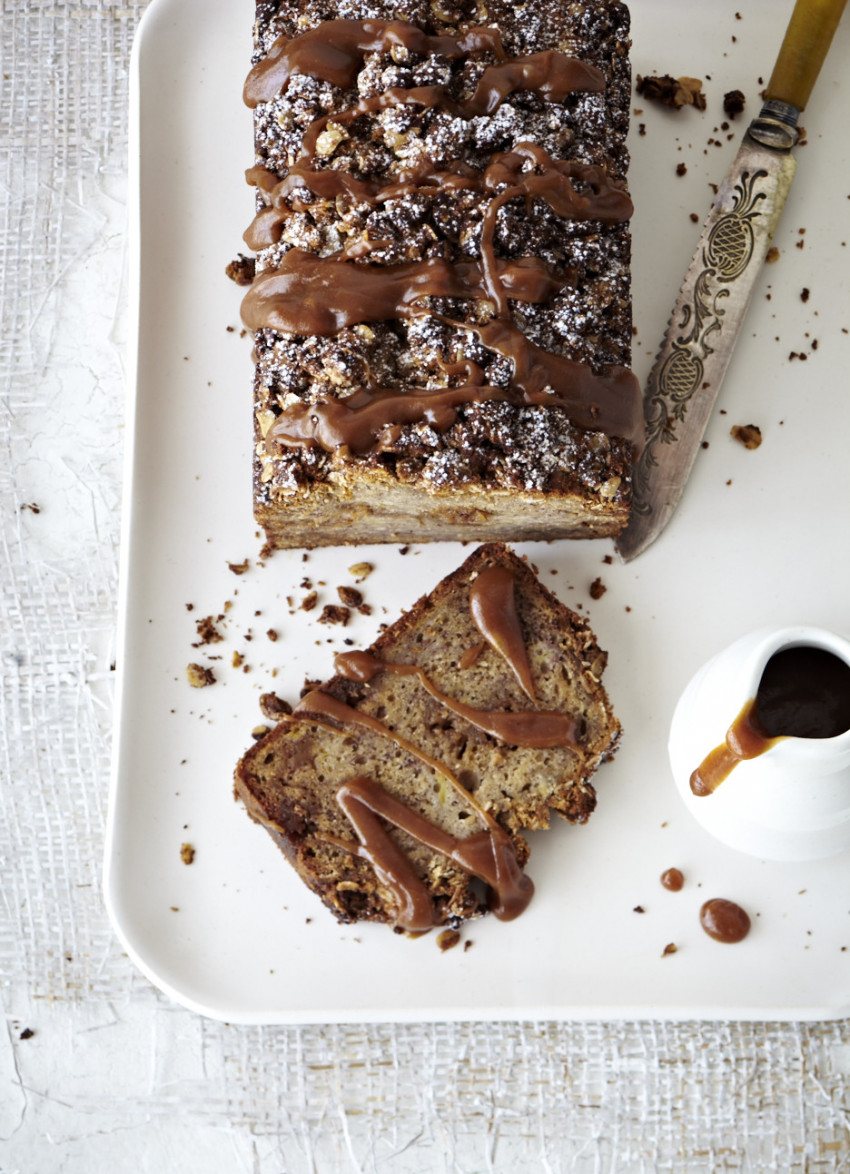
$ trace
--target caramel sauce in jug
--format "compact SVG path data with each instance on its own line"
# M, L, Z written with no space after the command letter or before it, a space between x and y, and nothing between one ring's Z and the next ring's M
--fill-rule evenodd
M767 662L754 699L748 700L728 730L725 741L711 751L690 777L690 790L697 796L709 795L724 781L739 762L759 756L784 737L823 739L836 737L850 730L850 665L828 650L806 645L780 649Z

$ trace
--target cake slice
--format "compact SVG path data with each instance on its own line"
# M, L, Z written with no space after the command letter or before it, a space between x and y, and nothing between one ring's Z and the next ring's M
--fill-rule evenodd
M531 8L495 0L466 5L418 0L358 0L334 16L315 0L257 0L252 66L244 95L254 114L255 163L246 176L255 189L256 215L244 238L256 257L256 276L243 301L243 321L254 336L254 511L271 547L460 539L517 540L615 536L629 520L632 460L644 433L641 393L630 367L632 337L627 134L630 108L629 12L619 0L540 0Z
M253 819L265 826L302 878L342 923L374 919L414 932L435 925L454 926L491 908L499 917L515 917L529 901L533 887L521 871L529 853L522 831L548 827L552 809L572 823L584 823L595 807L594 771L616 748L621 729L600 680L607 659L586 622L544 588L529 565L500 543L482 546L380 636L368 650L337 654L335 677L305 695L294 710L245 754L235 772L235 792Z

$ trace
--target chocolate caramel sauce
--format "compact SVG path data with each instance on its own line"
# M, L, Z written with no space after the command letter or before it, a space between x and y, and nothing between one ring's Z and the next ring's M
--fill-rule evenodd
M755 698L746 703L728 731L724 742L711 751L690 778L691 791L698 796L709 795L724 781L739 762L759 756L785 737L819 739L836 737L850 730L850 665L827 650L806 646L799 646L780 650L770 658L762 674Z
M363 726L382 736L389 738L401 748L415 756L442 776L456 792L475 812L488 829L498 826L486 810L482 808L451 771L443 764L376 719L317 689L307 693L293 709L293 714L287 720L313 720L328 716L342 725L350 724ZM324 724L319 720L317 724Z
M262 101L270 101L285 89L292 74L305 74L344 88L352 88L367 52L386 52L395 47L403 47L412 53L423 54L435 53L452 60L474 52L489 51L499 59L505 56L499 31L491 27L475 27L458 37L428 34L406 21L371 19L363 20L339 19L328 21L293 38L282 35L275 40L266 56L252 68L245 83L244 98L246 105L254 109Z
M483 224L480 262L433 260L381 267L353 264L388 242L357 242L334 258L319 258L295 248L286 253L279 269L259 274L243 303L243 320L252 331L267 327L294 334L328 334L357 323L429 313L421 299L435 296L469 298L489 303L498 318L477 330L482 342L513 362L514 376L507 395L473 379L438 401L424 391L403 408L399 401L409 393L366 386L340 410L328 403L287 408L267 437L268 445L319 445L330 451L379 452L396 441L404 424L425 419L444 430L452 425L459 403L495 399L563 406L576 426L627 438L639 449L645 436L640 388L632 373L620 367L599 378L586 365L538 350L510 321L509 299L540 304L574 280L572 273L552 274L533 256L507 261L496 257L494 239L499 208L513 198L541 198L560 216L614 223L629 219L633 209L627 194L597 166L556 160L534 143L519 143L509 152L495 156L483 173L459 161L439 170L425 159L387 184L364 180L332 167L316 167L317 143L329 123L348 125L362 115L409 103L467 119L493 113L510 94L524 89L554 103L575 92L602 92L605 82L602 72L554 49L507 60L496 29L477 27L458 37L430 36L405 21L333 20L294 38L280 37L246 80L245 101L253 107L282 93L293 73L308 74L346 88L353 86L366 54L400 45L415 53L437 52L452 59L473 52L489 52L498 60L485 68L470 98L457 102L442 85L396 88L359 100L348 109L315 119L304 133L299 157L282 181L258 165L246 173L265 199L244 239L256 251L279 242L286 217L317 199L329 200L343 194L372 205L422 190L471 188L493 193ZM573 179L590 190L577 192ZM441 425L426 414L433 409Z
M478 27L457 38L446 35L432 36L405 21L363 20L331 20L292 39L282 36L274 42L268 54L250 70L243 92L245 104L252 108L283 93L293 73L305 74L346 89L353 87L367 52L385 52L399 45L417 54L438 53L452 60L474 52L488 51L504 59L500 35L495 28ZM561 101L572 92L602 92L605 79L598 69L554 49L488 65L478 82L472 98L459 106L466 118L494 113L506 96L518 90L531 90L551 101Z
M495 565L484 569L476 578L470 587L470 610L474 623L485 640L502 656L513 672L523 690L532 702L536 702L534 684L525 641L516 607L514 577L507 567Z
M487 641L483 641L468 648L461 656L457 664L461 670L466 670L470 668L475 664L486 649L487 645Z
M669 891L676 892L681 891L684 885L684 877L681 871L677 868L673 867L668 869L661 875L660 880L663 887Z
M252 332L264 328L305 335L330 335L356 323L375 322L397 317L408 318L423 310L415 304L425 297L480 299L489 295L481 261L462 260L452 264L440 258L382 266L355 265L337 255L325 257L294 247L284 255L278 268L257 275L242 303L242 319ZM516 260L494 259L499 280L513 299L538 305L565 284L536 257L522 257Z
M383 662L365 651L354 651L335 654L334 665L336 673L345 679L357 681L369 681L381 671L400 676L415 676L426 691L450 711L462 717L474 726L508 744L533 749L551 748L564 745L577 746L576 722L572 717L554 712L532 710L515 712L478 710L455 699L437 689L420 667L416 665Z
M610 178L603 167L572 160L555 160L540 145L521 141L510 152L497 154L483 172L459 161L438 170L426 155L389 182L361 179L342 169L314 167L312 157L297 161L282 180L259 164L246 171L246 182L257 187L269 205L260 209L243 239L255 252L279 242L283 224L296 212L306 212L317 200L332 201L343 194L368 207L423 191L435 192L465 190L493 192L504 184L507 189L499 194L497 209L487 209L493 224L500 205L518 197L543 199L558 216L575 220L598 220L609 225L629 220L634 210L628 194ZM487 246L492 249L492 228L487 227ZM572 181L577 180L589 189L580 193ZM530 163L535 170L522 171Z
M734 902L721 898L707 900L701 907L699 917L703 930L716 941L724 943L736 943L741 941L750 933L751 921L746 911Z
M468 330L477 336L484 346L511 360L513 366L512 387L521 393L523 402L563 407L572 421L579 427L625 438L631 442L637 453L643 446L645 428L640 386L632 370L612 364L604 374L597 375L586 364L545 350L535 345L511 322L495 319L483 324L465 323L442 318L451 324Z
M339 844L369 860L379 877L393 893L398 903L397 925L414 932L430 929L434 923L434 911L431 897L406 856L392 840L378 818L382 817L433 850L441 853L484 882L492 893L491 910L500 920L513 920L527 908L534 891L533 882L520 871L510 837L500 828L472 834L462 839L450 835L392 796L372 780L355 777L337 791L337 801L354 828L360 842L359 847Z
M828 650L809 646L797 646L780 650L771 657L764 669L757 692L756 701L759 722L767 734L774 736L791 736L799 738L822 739L839 736L850 730L850 665Z
M695 796L707 796L714 792L740 762L758 757L775 744L778 739L769 737L758 721L755 698L746 702L727 732L725 741L712 750L690 777L690 789Z
M330 452L343 445L355 453L378 452L396 442L397 436L385 427L425 419L440 430L450 427L456 418L454 410L462 404L502 399L519 405L561 407L576 426L624 438L639 452L644 440L644 419L637 381L629 369L614 366L598 376L585 364L546 351L530 342L517 327L496 318L485 324L464 323L438 314L434 317L477 335L483 345L511 361L514 372L510 389L487 388L474 382L461 387L406 391L363 388L344 400L294 404L281 413L267 435L266 446L278 443L288 446L319 444Z
M599 93L605 89L604 75L597 68L556 50L547 50L488 66L477 85L472 98L458 105L463 118L471 118L493 114L505 98L517 91L531 91L551 102L562 102L569 94L578 92Z
M392 447L397 441L403 425L424 421L443 432L455 422L458 407L467 403L507 399L509 394L502 389L479 384L465 384L460 386L425 391L359 390L344 400L329 400L315 404L297 403L284 410L267 436L267 445L277 442L288 447L317 443L328 452L344 447L353 453L379 452Z

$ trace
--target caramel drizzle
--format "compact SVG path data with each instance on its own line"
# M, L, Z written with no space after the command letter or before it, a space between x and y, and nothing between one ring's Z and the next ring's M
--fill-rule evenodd
M242 319L251 330L270 328L300 335L331 335L353 324L382 321L394 317L408 318L424 311L417 303L428 296L475 299L487 296L487 283L482 262L468 259L451 264L440 258L383 266L354 265L336 255L324 258L302 249L292 248L284 255L278 268L258 274L242 304ZM499 280L516 300L539 304L564 283L548 271L544 263L532 256L511 261L500 259L494 261Z
M330 334L355 323L428 313L420 299L434 296L470 298L490 302L498 318L478 331L481 341L511 359L515 370L508 395L491 396L479 377L446 395L446 389L412 395L422 411L415 418L392 390L367 386L342 406L296 404L283 411L266 442L365 452L381 451L398 439L401 427L434 407L445 428L453 424L459 403L497 398L563 406L577 426L623 436L639 448L645 433L639 384L631 372L619 367L599 378L584 364L538 350L510 322L509 298L539 304L571 281L571 273L556 277L533 256L509 262L496 257L494 240L499 209L512 198L540 196L558 214L617 222L631 215L631 201L598 168L556 161L535 144L525 143L494 159L482 174L459 163L440 172L424 163L383 188L333 169L314 169L318 137L330 122L344 125L367 113L406 103L438 108L467 119L494 112L509 93L528 89L555 103L575 91L599 92L605 88L602 72L558 51L549 50L487 66L469 99L456 103L443 85L397 88L360 100L347 110L315 119L305 131L298 160L281 182L260 167L248 172L272 206L260 210L245 238L255 247L279 240L286 198L304 187L324 199L342 192L371 203L398 197L423 187L472 187L493 191L504 183L508 186L491 200L483 226L480 262L430 260L377 268L349 263L388 243L360 241L340 256L321 259L296 248L287 252L279 269L258 275L242 305L243 321L254 332L265 327L293 334ZM253 68L246 84L246 101L253 106L278 94L294 72L305 73L348 87L353 84L366 52L402 44L416 52L441 51L450 56L483 49L505 56L494 29L472 29L460 39L438 38L440 47L413 25L396 21L330 21L294 39L279 38L268 55ZM579 196L569 179L577 177L591 186L592 196ZM391 418L376 422L379 408L391 408ZM291 210L310 206L295 197ZM528 162L542 171L521 172Z
M292 74L306 74L346 89L352 87L367 52L385 52L395 47L403 47L409 52L420 54L439 54L452 60L473 52L490 51L499 59L505 56L499 30L485 26L473 27L459 37L444 35L429 35L407 21L371 19L363 20L339 19L326 22L293 38L282 35L274 41L267 55L252 68L245 83L244 98L246 105L254 109L260 102L272 100L285 89Z
M330 717L342 724L360 725L390 739L402 749L416 757L441 775L464 801L469 804L487 828L491 830L499 826L491 815L481 806L446 766L372 716L354 708L318 689L307 693L294 708L290 720L306 717Z
M368 651L354 651L335 654L334 665L337 675L349 680L367 682L381 671L400 676L415 676L425 690L446 708L488 734L508 744L535 749L549 748L567 745L577 748L576 724L573 718L556 712L538 711L484 711L476 709L445 694L434 685L420 666L385 662L373 657Z
M751 698L744 706L728 730L724 742L712 750L690 777L690 789L695 796L702 797L712 794L728 777L731 772L740 762L758 757L778 742L783 736L769 736L759 721L756 700Z
M514 673L519 684L532 703L536 703L535 689L524 636L521 628L515 600L515 580L510 570L505 566L493 565L485 569L477 576L470 589L470 611L475 624L482 636L506 662Z
M282 180L259 164L247 170L246 180L257 187L268 204L259 210L244 236L245 243L256 252L279 242L284 222L296 212L309 211L316 199L331 201L344 194L359 203L374 206L424 190L436 192L464 190L493 192L503 184L507 189L493 199L485 220L484 237L488 249L493 249L493 238L499 207L517 197L543 199L558 216L575 220L598 220L607 224L626 222L634 211L629 195L612 181L603 167L572 160L555 160L545 149L531 142L520 142L509 152L496 154L483 173L460 161L437 171L429 158L424 157L389 183L357 178L348 172L333 168L313 169L312 159L297 161ZM591 190L579 194L572 181L577 179ZM522 171L529 162L533 170Z
M283 93L293 73L305 74L346 89L352 88L367 52L383 52L402 45L409 51L422 54L437 53L453 60L472 52L489 51L501 59L505 56L498 30L483 26L471 29L459 37L426 34L409 22L375 20L331 20L294 38L278 37L265 57L250 70L243 92L245 103L252 108ZM553 49L489 65L484 71L470 100L451 107L467 118L493 113L508 95L519 90L531 90L556 103L572 92L602 92L605 84L603 74L594 67Z
M508 393L503 389L477 383L420 392L402 392L393 389L359 390L344 400L330 400L313 404L301 402L287 408L267 435L266 445L276 442L289 447L317 444L328 452L344 447L356 454L386 451L397 443L404 425L424 421L440 432L446 431L456 420L458 407L469 403L509 399Z
M405 854L392 839L377 817L381 816L431 849L441 853L487 884L491 894L490 909L499 920L513 920L527 908L534 891L533 882L520 871L510 837L498 826L460 839L447 833L394 797L370 779L358 777L345 783L337 792L336 799L358 835L359 845L328 837L337 846L369 861L381 882L394 894L397 906L397 924L412 932L426 931L434 925L434 910L431 896Z
M397 442L403 424L424 420L444 432L455 422L458 407L469 403L498 400L526 406L543 405L563 408L569 419L578 427L626 438L638 452L644 439L644 416L635 377L628 369L614 365L603 375L595 375L586 364L536 348L513 324L495 319L479 326L435 314L442 321L475 334L485 346L511 361L514 370L511 385L507 390L483 385L483 372L473 364L456 364L457 371L466 371L468 382L456 387L400 392L392 389L362 388L344 400L294 404L283 411L267 434L266 446L276 443L292 447L317 443L329 452L344 447L355 453L379 452L392 447Z

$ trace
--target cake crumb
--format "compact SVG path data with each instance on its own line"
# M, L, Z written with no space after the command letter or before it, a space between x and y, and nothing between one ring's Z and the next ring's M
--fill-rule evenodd
M360 562L352 565L348 568L348 572L360 583L371 574L374 569L373 565L367 562Z
M730 118L734 120L744 110L746 99L742 91L736 89L728 92L724 95L723 104L723 109Z
M810 295L810 290L805 286L801 291L800 297L802 302L804 303L808 302Z
M348 586L337 586L337 592L341 603L347 607L354 608L359 608L363 602L363 598L362 593L355 588Z
M304 597L300 606L302 610L309 611L315 608L318 598L318 593L314 590Z
M687 165L683 162L679 162L676 167L676 175L681 177L687 174Z
M775 246L771 246L768 250L765 259L766 263L771 264L779 260L780 254L780 250Z
M319 618L318 622L326 624L339 624L343 626L347 625L350 617L350 611L348 607L338 605L326 604Z
M747 425L734 425L730 431L731 436L749 450L757 449L762 444L762 436L760 428L752 423Z
M181 859L184 864L189 865L193 863L195 856L195 850L194 846L187 842L181 843L180 854Z
M706 110L706 99L702 91L702 83L699 79L684 77L676 79L669 75L637 77L636 92L650 100L657 101L671 108L678 109L689 104L700 110Z
M437 945L443 953L455 947L461 941L461 934L456 930L444 930L437 937Z
M674 954L679 950L675 943L671 942L664 947L664 949L662 953L662 957Z
M279 635L276 629L271 628L265 633L270 642L275 642L279 639Z
M228 566L231 572L237 575L243 575L249 568L250 564L248 558L239 563L233 563L228 561Z
M196 621L196 631L199 638L198 642L192 645L196 647L213 643L221 642L224 638L216 626L216 623L222 620L223 616L214 617L210 615Z
M292 714L292 707L289 703L272 692L268 692L261 695L259 704L262 715L269 720L276 722L282 717Z
M607 589L600 577L598 577L590 584L590 595L593 600L598 600L604 595Z
M186 672L189 683L192 687L199 688L208 686L214 684L216 680L212 669L191 662L187 667Z
M229 263L225 268L226 275L238 285L243 286L247 286L251 284L254 278L255 272L255 262L253 258L250 258L240 253L237 258Z

